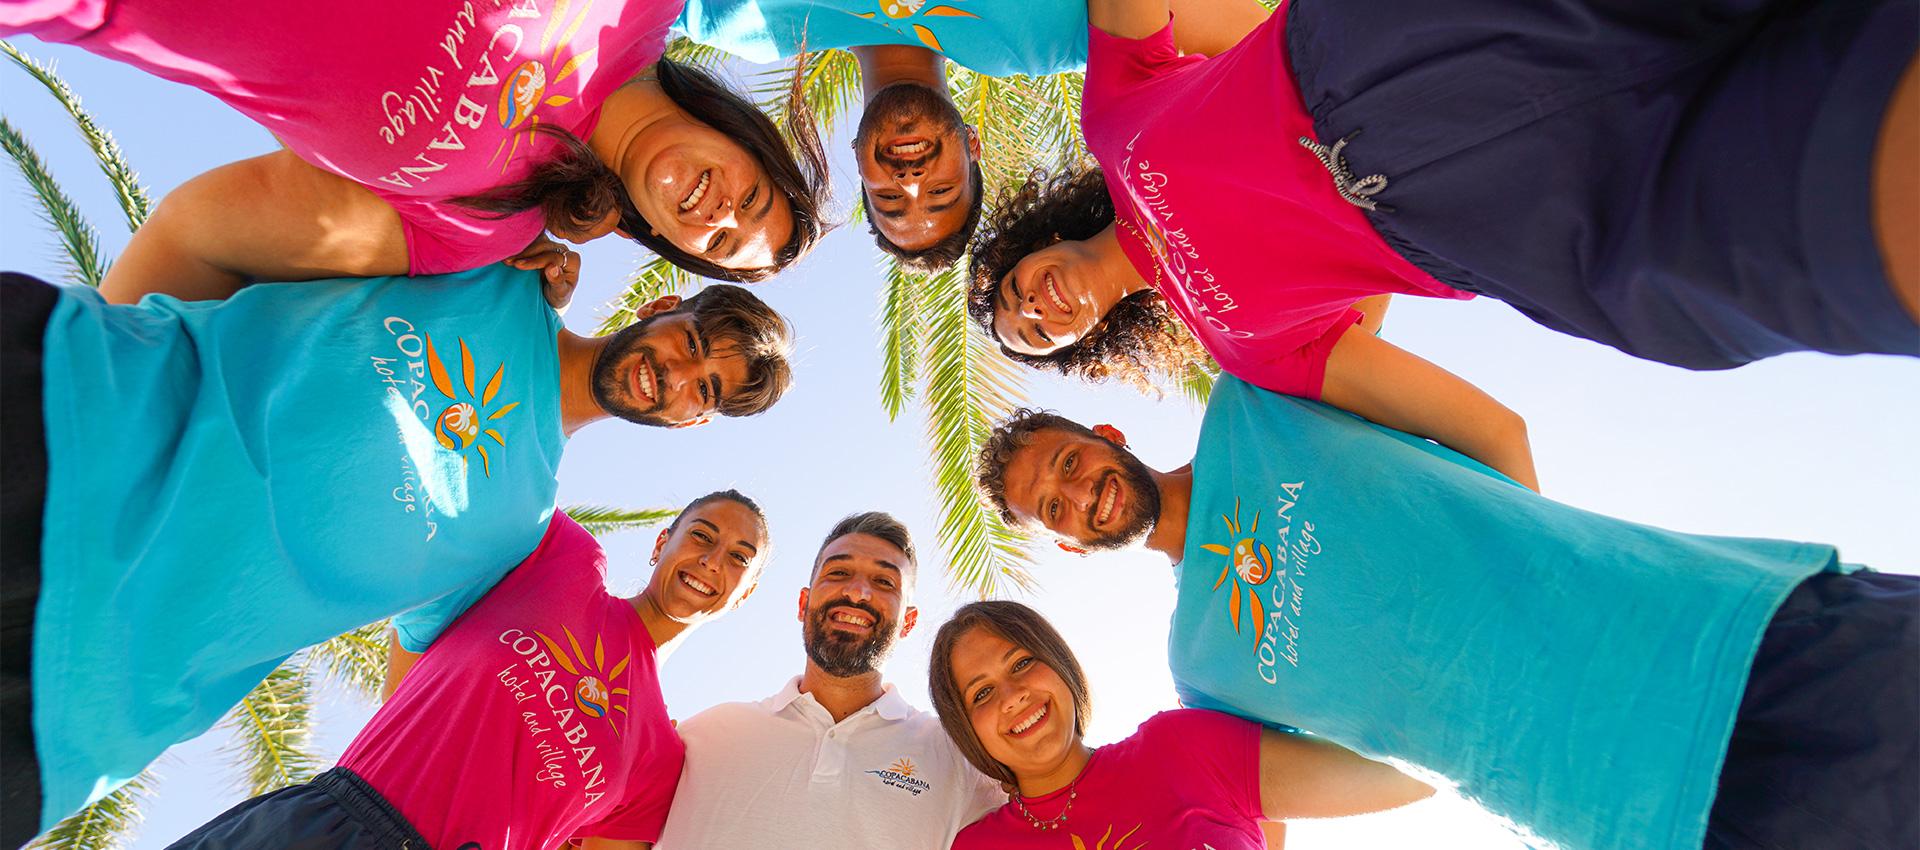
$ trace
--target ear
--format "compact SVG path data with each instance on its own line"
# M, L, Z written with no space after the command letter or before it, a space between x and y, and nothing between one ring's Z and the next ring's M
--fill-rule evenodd
M1081 556L1085 556L1089 553L1087 549L1061 541L1056 541L1056 545L1063 551Z
M711 415L703 415L694 419L674 424L666 427L674 429L689 428L696 427L708 424L712 421Z
M750 598L757 589L758 584L756 580L754 583L749 585L736 601L728 609L733 610L738 608Z
M681 295L664 295L640 307L633 312L636 320L647 318L651 316L672 311L678 307L682 301Z
M907 636L913 629L917 623L918 608L913 606L908 606L904 611L900 623L900 629L898 637L903 638Z
M806 621L809 599L809 588L803 587L799 593L796 619L804 624Z
M650 558L650 564L657 565L665 545L669 538L671 524L667 528L663 528L657 536Z
M982 144L977 130L972 125L964 125L965 141L970 157L977 162L982 156Z
M1090 429L1098 436L1111 442L1122 448L1126 448L1128 444L1123 433L1110 424L1099 424Z

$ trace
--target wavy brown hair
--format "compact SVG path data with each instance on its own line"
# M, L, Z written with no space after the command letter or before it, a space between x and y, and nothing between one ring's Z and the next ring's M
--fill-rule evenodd
M754 103L705 70L662 57L654 64L654 73L665 94L682 110L743 146L764 169L773 187L789 200L793 223L791 235L775 252L772 266L740 269L724 267L683 250L655 233L630 200L621 177L596 157L586 143L568 131L546 124L535 130L560 144L559 154L538 165L527 178L479 194L452 199L455 204L503 217L538 207L551 229L556 225L576 230L602 220L608 213L618 211L621 228L637 242L681 269L711 279L744 283L765 280L809 253L828 230L823 216L830 197L826 154L805 99L799 96L801 79L797 71L789 94L793 142L790 146L780 130Z
M952 665L952 653L960 638L975 628L988 630L1032 654L1041 663L1053 670L1066 684L1073 699L1075 734L1083 737L1091 722L1090 693L1083 668L1060 633L1038 611L1015 601L979 601L963 606L940 628L934 640L929 665L929 693L942 726L964 757L980 772L1003 783L1017 784L1017 778L1009 767L991 757L973 729L968 714L966 697L955 677Z
M982 225L972 251L967 302L968 315L998 343L992 327L1002 280L1028 255L1062 241L1086 241L1115 222L1115 209L1099 167L1083 167L1052 175L1036 169L1019 188L1003 196ZM1016 353L1001 343L1001 353L1016 362L1095 382L1117 377L1144 389L1157 388L1156 378L1176 378L1185 374L1189 365L1206 363L1208 354L1157 292L1151 289L1131 294L1109 309L1098 325L1079 341L1045 356Z

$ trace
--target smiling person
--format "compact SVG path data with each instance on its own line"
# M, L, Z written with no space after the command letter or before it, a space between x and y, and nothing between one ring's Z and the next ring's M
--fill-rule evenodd
M945 60L986 76L1045 75L1078 70L1085 65L1087 9L1084 0L718 0L688 4L674 28L696 42L718 47L755 63L769 63L810 50L850 47L860 67L864 107L853 145L862 185L861 201L876 244L910 270L932 274L962 257L980 216L983 198L982 144L993 144L965 122L951 95L945 72ZM1226 50L1268 16L1254 0L1175 0L1177 46L1185 52L1211 54Z
M699 69L662 59L668 27L683 5L675 0L562 4L358 3L326 5L229 3L216 9L176 0L16 4L0 11L0 33L67 43L209 93L266 127L285 149L211 170L170 192L134 237L101 286L111 301L129 303L152 291L194 300L223 298L252 281L455 272L515 257L577 274L578 255L554 245L543 233L577 244L619 231L690 273L741 282L765 279L804 255L821 236L827 187L825 157L808 121L798 121L794 148L751 102Z
M866 512L847 516L829 532L813 564L810 585L799 592L798 608L807 660L802 674L766 700L718 705L681 722L677 728L688 749L679 788L659 846L664 850L759 848L945 848L960 829L1005 799L997 787L968 766L933 717L910 706L882 676L882 668L895 643L913 630L919 614L911 599L919 568L907 528L885 512Z
M536 551L427 646L392 646L386 702L354 739L335 767L312 780L243 802L170 846L178 849L474 847L548 850L582 838L588 850L650 847L659 835L678 779L684 750L669 721L659 682L659 664L693 629L738 607L753 591L770 546L764 515L750 498L727 489L694 499L657 538L652 552L653 575L637 595L621 598L607 592L605 554L588 531L558 511Z
M1920 845L1920 727L1920 577L1879 573L1842 563L1831 545L1682 534L1587 513L1540 497L1453 451L1324 406L1223 378L1212 393L1193 463L1166 472L1146 466L1112 426L1085 427L1056 415L1022 410L995 428L980 456L980 487L1007 519L1079 550L1145 546L1173 562L1177 597L1169 641L1172 676L1183 703L1302 730L1363 755L1441 776L1536 844L1594 849L1815 847L1843 834L1849 846L1889 850Z
M642 320L614 334L589 339L568 333L542 299L534 274L497 264L458 275L255 285L223 301L187 302L156 295L137 305L108 305L92 288L51 286L19 275L0 276L1 430L16 454L8 466L0 654L0 738L7 750L0 788L8 816L9 848L132 778L171 744L205 731L290 653L366 623L426 604L418 618L463 610L539 543L554 505L557 469L569 434L600 418L674 427L765 411L787 391L791 332L784 319L743 288L720 283L684 300L667 297L641 309ZM402 624L409 645L426 645L432 633Z
M1159 847L1258 850L1268 847L1261 821L1337 817L1395 808L1431 796L1433 789L1385 765L1308 736L1283 733L1237 717L1193 708L1163 712L1145 721L1131 737L1103 747L1090 747L1084 738L1091 719L1090 688L1080 664L1053 625L1029 607L1012 601L981 601L963 606L936 635L929 666L929 687L941 724L976 769L1019 790L1009 802L959 834L953 850L1037 850L1067 846L1066 835L1074 847Z

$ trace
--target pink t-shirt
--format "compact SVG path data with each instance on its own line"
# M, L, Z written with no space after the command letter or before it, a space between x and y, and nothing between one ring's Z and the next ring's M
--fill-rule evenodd
M1143 40L1117 38L1091 27L1081 122L1088 149L1102 166L1121 221L1118 235L1131 262L1158 289L1225 371L1272 391L1318 399L1328 354L1339 335L1360 317L1352 303L1374 294L1395 293L1462 299L1473 297L1436 281L1392 250L1360 211L1339 196L1325 167L1295 140L1315 135L1287 62L1284 7L1232 48L1216 57L1181 56L1174 45L1171 24Z
M1011 802L961 831L951 850L1062 850L1066 848L1148 848L1154 850L1263 850L1266 844L1257 822L1263 819L1259 785L1259 724L1228 715L1190 708L1159 713L1142 724L1133 736L1096 750L1075 784L1072 806L1065 821L1055 830L1037 830ZM1030 812L1044 823L1060 815L1069 800L1067 788L1055 793L1025 801Z
M395 208L402 220L413 275L461 271L504 259L524 249L544 228L539 209L491 220L447 200L470 195L524 178L559 146L532 131L535 126L561 127L584 139L595 128L603 99L662 55L668 29L685 0L355 0L315 2L160 0L31 0L0 8L0 35L24 34L71 44L207 92L263 125L281 142L308 162L363 184Z
M557 510L540 547L431 645L338 762L368 781L435 847L552 848L577 835L655 842L664 824L684 761L684 746L670 724L659 686L654 645L630 603L605 591L605 555L591 536L573 520Z

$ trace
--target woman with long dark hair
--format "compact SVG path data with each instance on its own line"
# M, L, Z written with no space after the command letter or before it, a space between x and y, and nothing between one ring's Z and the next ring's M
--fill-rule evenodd
M101 287L111 301L131 301L155 291L192 299L222 298L250 281L460 271L517 256L567 279L577 275L577 255L544 235L578 243L619 231L692 273L733 281L763 280L803 255L820 239L826 187L825 157L808 120L796 120L793 146L752 103L702 70L663 59L667 29L683 5L675 0L476 4L447 0L393 4L182 3L175 0L113 0L19 5L0 10L0 33L64 42L206 91L268 128L285 148L209 171L172 191L132 240Z
M1261 821L1345 816L1393 808L1430 796L1433 789L1391 768L1320 740L1276 731L1230 715L1200 710L1167 711L1146 720L1132 737L1095 749L1084 742L1091 716L1090 693L1083 670L1065 641L1043 616L1016 601L985 601L963 606L938 632L932 650L929 687L940 722L965 757L980 771L1016 789L1007 804L959 833L954 850L1014 850L1064 847L1063 833L1078 847L1212 847L1218 850L1259 850L1266 846Z

